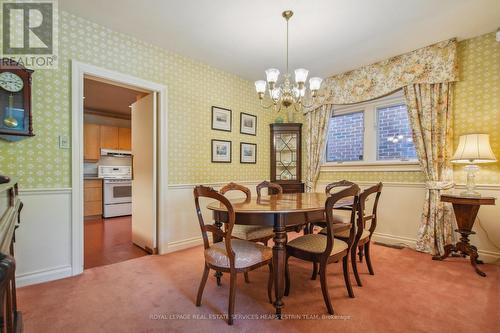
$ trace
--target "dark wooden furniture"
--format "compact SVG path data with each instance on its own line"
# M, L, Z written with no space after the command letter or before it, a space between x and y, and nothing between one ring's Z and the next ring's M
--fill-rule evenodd
M226 272L230 274L230 287L228 311L228 324L233 325L233 319L235 299L236 277L237 273L242 272L244 273L255 269L264 265L268 265L270 270L268 282L268 293L269 301L272 302L272 272L273 270L271 260L272 256L271 249L266 246L252 242L236 239L232 239L231 235L234 225L236 217L233 207L229 200L212 188L201 186L196 186L194 190L194 195L196 210L203 239L205 251L205 265L203 274L197 294L196 305L200 306L204 288L207 280L210 269L220 272ZM199 201L199 197L210 198L217 200L220 207L224 207L226 215L226 232L214 225L205 223L201 210ZM209 245L208 232L212 233L214 237L214 243Z
M304 222L304 214L307 214L309 220L323 218L327 196L325 193L296 193L294 194L283 194L257 197L249 200L243 199L231 199L230 202L239 224L273 226L274 234L273 240L274 244L273 249L273 268L275 292L275 299L274 304L277 316L281 317L282 309L284 305L283 301L284 289L286 250L286 226L295 225ZM216 202L208 205L208 209L214 210L214 219L218 224L228 223L228 210L222 203ZM342 207L352 205L353 201L349 199L336 201L334 207Z
M263 189L267 188L268 194L268 195L275 194L281 194L283 193L283 189L281 185L274 183L269 182L267 181L263 181L256 186L256 191L258 196L260 197Z
M10 182L0 185L0 331L9 333L22 331L22 318L21 314L17 309L15 274L16 263L14 257L14 253L15 231L18 227L20 222L20 215L23 205L19 198L18 185L16 180L11 179Z
M257 226L239 225L236 220L232 236L233 238L246 240L254 242L260 242L267 246L268 242L274 235L272 228L263 226ZM224 195L230 191L239 191L244 193L247 200L250 200L251 196L251 191L246 187L233 182L232 182L220 188L219 193ZM217 283L220 287L222 274L220 272L216 272ZM245 272L244 275L246 284L250 282L249 279L248 272ZM257 192L260 193L258 188ZM279 186L274 184L273 184L275 186Z
M449 244L444 247L445 253L441 256L433 256L433 260L444 260L453 252L461 252L463 256L470 256L470 261L476 272L479 275L484 277L487 275L477 267L477 264L482 264L482 261L478 260L478 255L477 248L473 245L471 245L468 237L476 233L472 229L478 212L481 205L495 205L496 198L492 197L463 197L458 195L448 194L441 194L441 201L452 203L457 222L458 227L455 231L461 234L459 243L453 244Z
M301 156L301 142L302 138L301 133L302 124L298 123L277 123L269 125L271 133L270 138L271 154L270 158L271 172L271 182L279 184L283 189L284 193L304 193L304 183L300 180L302 179L301 166L302 161Z
M383 185L382 183L379 183L366 189L359 195L357 211L355 235L352 248L351 249L351 262L355 278L358 286L363 286L357 270L356 253L356 249L359 249L358 253L360 262L362 261L363 253L366 258L367 267L370 275L374 275L374 271L372 266L370 252L370 244L372 235L377 225L377 208ZM344 231L335 231L335 237L348 242L350 234ZM369 198L374 195L375 197L371 214L366 214L366 204ZM369 229L366 228L366 224L369 220L370 224ZM325 229L321 231L324 232Z
M33 132L33 122L31 102L32 88L32 75L34 71L25 67L20 63L8 58L4 58L0 60L0 76L9 75L16 77L22 81L22 86L12 85L8 84L13 79L2 77L0 91L0 116L0 121L6 126L0 126L0 137L7 140L11 140L10 136L25 136L30 137L35 135ZM22 119L15 117L11 114L2 114L7 107L11 107L17 110L23 110L23 115ZM8 127L4 121L11 116L17 119L17 126L11 123Z
M323 297L329 314L334 314L328 290L327 277L327 265L332 262L337 262L342 259L343 270L345 286L350 297L353 298L354 296L349 276L349 264L348 259L350 248L353 243L354 235L354 217L356 213L357 202L360 189L357 185L354 185L341 191L333 194L326 201L325 206L326 224L325 235L319 234L309 234L296 238L287 244L286 249L286 281L285 296L288 296L290 291L290 277L288 261L290 256L298 258L302 260L319 264L320 268L320 280ZM345 229L350 235L347 241L335 239L333 227L334 222L333 213L333 208L338 201L349 198L353 200L351 219L351 223L346 225Z

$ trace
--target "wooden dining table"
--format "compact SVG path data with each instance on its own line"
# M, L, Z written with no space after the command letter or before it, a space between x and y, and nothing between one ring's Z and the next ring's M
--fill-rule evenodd
M284 306L283 299L285 284L285 271L286 249L287 236L286 235L286 227L299 224L303 224L307 222L324 221L324 210L327 197L326 193L296 193L294 194L280 194L256 197L236 199L229 199L232 205L236 215L235 224L252 225L273 226L274 233L273 242L274 242L272 263L273 265L275 300L274 304L277 317L281 318L282 310ZM218 202L213 202L206 207L213 211L215 224L218 228L222 228L223 224L227 222L227 212L225 207ZM348 207L352 205L352 199L338 201L334 208L340 209ZM223 241L214 236L214 243Z

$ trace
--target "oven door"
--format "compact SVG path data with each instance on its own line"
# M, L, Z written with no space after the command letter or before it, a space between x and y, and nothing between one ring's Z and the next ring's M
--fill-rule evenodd
M124 181L122 180L104 180L104 205L126 203L131 203L132 199L132 182L128 180Z

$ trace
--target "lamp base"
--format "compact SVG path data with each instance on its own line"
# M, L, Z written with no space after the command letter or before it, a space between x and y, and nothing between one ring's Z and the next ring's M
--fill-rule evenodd
M481 197L481 194L475 190L476 185L475 184L475 176L478 171L479 171L479 167L474 164L470 164L464 167L467 173L467 178L466 189L465 191L460 193L461 196L466 197L472 197L474 198Z

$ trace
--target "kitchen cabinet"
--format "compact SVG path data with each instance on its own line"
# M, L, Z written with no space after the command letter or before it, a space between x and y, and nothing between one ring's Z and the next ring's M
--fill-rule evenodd
M84 125L84 161L98 161L100 157L100 125L96 124L86 123Z
M129 128L118 128L118 149L123 150L131 150L131 129Z
M100 125L100 148L103 149L118 149L119 147L119 143L118 145L119 139L119 131L118 127Z
M84 179L84 217L95 216L102 216L102 209L103 205L102 198L102 179Z

